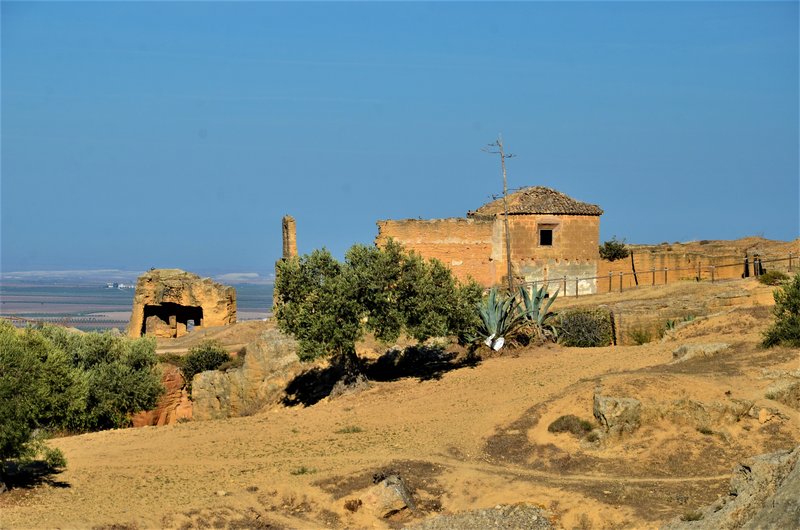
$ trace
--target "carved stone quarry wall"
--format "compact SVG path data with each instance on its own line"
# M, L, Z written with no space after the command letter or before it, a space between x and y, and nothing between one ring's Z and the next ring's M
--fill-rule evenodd
M127 331L129 336L134 337L145 335L160 337L179 337L185 335L191 326L200 327L218 326L236 323L236 293L233 287L223 285L206 278L178 269L153 269L138 278L134 296L132 315Z

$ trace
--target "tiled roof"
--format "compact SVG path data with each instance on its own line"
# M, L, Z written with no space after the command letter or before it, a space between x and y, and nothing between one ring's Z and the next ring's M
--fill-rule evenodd
M603 210L596 205L582 202L573 199L565 194L543 186L535 186L521 189L507 196L508 214L544 214L593 215L597 216L602 215ZM468 217L491 217L503 214L504 210L502 197L484 205L474 211L468 212Z

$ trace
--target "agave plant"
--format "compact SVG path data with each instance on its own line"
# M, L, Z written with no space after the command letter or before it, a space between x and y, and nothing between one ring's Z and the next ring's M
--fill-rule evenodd
M557 328L549 322L557 314L549 310L557 297L560 288L556 289L555 293L551 296L547 297L547 285L543 285L541 288L533 290L532 296L524 286L519 288L521 303L521 312L525 320L525 323L532 327L536 335L541 338L557 339Z
M490 290L488 295L478 307L481 323L478 329L479 338L488 346L496 351L502 348L507 341L514 339L526 322L526 314L521 307L516 296L504 296L498 293L496 286Z

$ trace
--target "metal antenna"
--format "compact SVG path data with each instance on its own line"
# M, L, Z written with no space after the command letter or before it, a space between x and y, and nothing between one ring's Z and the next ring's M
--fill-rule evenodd
M508 217L507 194L508 190L507 185L507 177L505 163L505 159L515 157L515 155L505 153L503 144L502 135L498 133L498 139L481 150L490 154L496 154L500 155L503 183L504 228L505 234L507 269L507 275L509 294L513 293L513 285L511 256L511 244Z

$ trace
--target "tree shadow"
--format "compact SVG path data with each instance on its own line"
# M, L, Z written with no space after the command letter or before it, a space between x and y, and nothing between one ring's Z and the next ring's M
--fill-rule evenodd
M53 478L64 470L54 468L43 461L37 460L32 462L24 464L19 464L15 462L6 462L0 471L0 481L5 484L9 490L18 489L32 489L42 485L47 485L56 488L69 488L72 486L67 482L57 480Z
M441 346L416 345L401 349L391 349L372 362L362 360L364 373L369 381L388 382L406 378L417 378L421 381L440 379L444 373L461 368L478 366L480 358L470 354L463 355L456 352L448 352ZM301 373L288 383L282 403L286 406L309 406L315 404L330 394L343 375L338 367L315 367Z
M366 375L370 380L384 382L393 381L405 378L417 378L421 381L441 379L443 374L460 368L477 366L481 361L478 357L470 354L462 355L456 352L448 352L441 346L416 345L401 349L391 349L366 367Z

